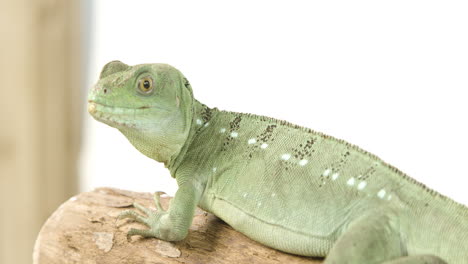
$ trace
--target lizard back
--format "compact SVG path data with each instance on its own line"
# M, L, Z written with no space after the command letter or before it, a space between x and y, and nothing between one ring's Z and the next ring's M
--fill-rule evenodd
M207 119L200 117L198 124L199 130L186 155L193 164L188 166L196 170L195 174L207 184L201 207L225 219L236 228L236 220L231 216L222 217L228 210L223 209L217 210L213 200L221 200L244 214L248 217L290 232L318 239L322 246L322 252L312 252L325 254L347 223L372 207L398 207L401 214L405 214L408 202L400 199L407 199L408 195L402 193L423 191L430 196L437 196L442 200L452 201L425 187L375 156L351 144L315 131L272 118L254 115L214 110ZM463 205L459 205L465 213Z

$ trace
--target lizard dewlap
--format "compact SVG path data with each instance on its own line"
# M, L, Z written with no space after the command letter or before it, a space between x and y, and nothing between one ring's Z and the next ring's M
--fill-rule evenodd
M159 203L159 195L155 196L157 212L134 204L145 216L130 210L121 213L120 218L132 218L147 225L148 230L131 229L128 234L173 241L182 240L187 236L196 206L213 213L239 231L253 239L278 250L306 256L326 256L325 263L370 264L374 263L399 264L448 263L468 263L468 209L419 183L377 157L349 143L312 130L268 117L224 111L208 107L194 99L191 85L180 71L166 64L146 64L130 66L118 61L105 64L98 82L89 93L89 112L95 119L119 129L141 153L165 165L177 181L179 188L168 210L164 212Z

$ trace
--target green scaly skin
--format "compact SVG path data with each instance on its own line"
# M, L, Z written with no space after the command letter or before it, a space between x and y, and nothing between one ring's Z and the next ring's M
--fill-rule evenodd
M417 182L375 156L341 140L279 120L261 116L223 111L205 106L194 99L191 86L183 75L173 67L163 64L149 64L130 66L118 61L107 63L101 73L100 80L90 92L88 109L94 118L120 130L139 151L158 162L163 162L177 181L179 188L168 210L164 211L159 204L159 195L155 196L157 212L135 204L146 216L127 210L119 218L132 218L147 225L147 230L131 229L128 234L174 241L182 240L187 236L196 205L213 213L241 232L255 240L278 250L306 256L326 256L325 263L385 263L389 264L456 263L468 263L468 209Z

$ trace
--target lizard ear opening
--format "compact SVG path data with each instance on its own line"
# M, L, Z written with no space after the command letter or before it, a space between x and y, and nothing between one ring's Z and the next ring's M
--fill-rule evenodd
M120 61L115 60L108 63L104 66L100 74L100 79L103 78L104 78L112 74L119 72L124 71L130 68L131 67L124 63L123 63Z

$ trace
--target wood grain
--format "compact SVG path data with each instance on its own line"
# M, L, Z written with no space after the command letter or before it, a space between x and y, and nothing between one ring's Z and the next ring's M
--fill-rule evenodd
M153 208L152 195L148 193L139 193L107 188L100 188L90 192L83 193L71 199L60 206L44 225L37 239L34 252L34 263L173 263L322 263L317 259L297 256L284 253L264 246L248 238L235 230L214 215L197 209L189 234L183 241L171 243L152 238L144 238L137 236L127 239L126 232L131 228L146 228L140 224L127 220L116 220L117 215L124 210L131 208L134 201ZM164 196L161 201L164 208L167 208L170 198Z

